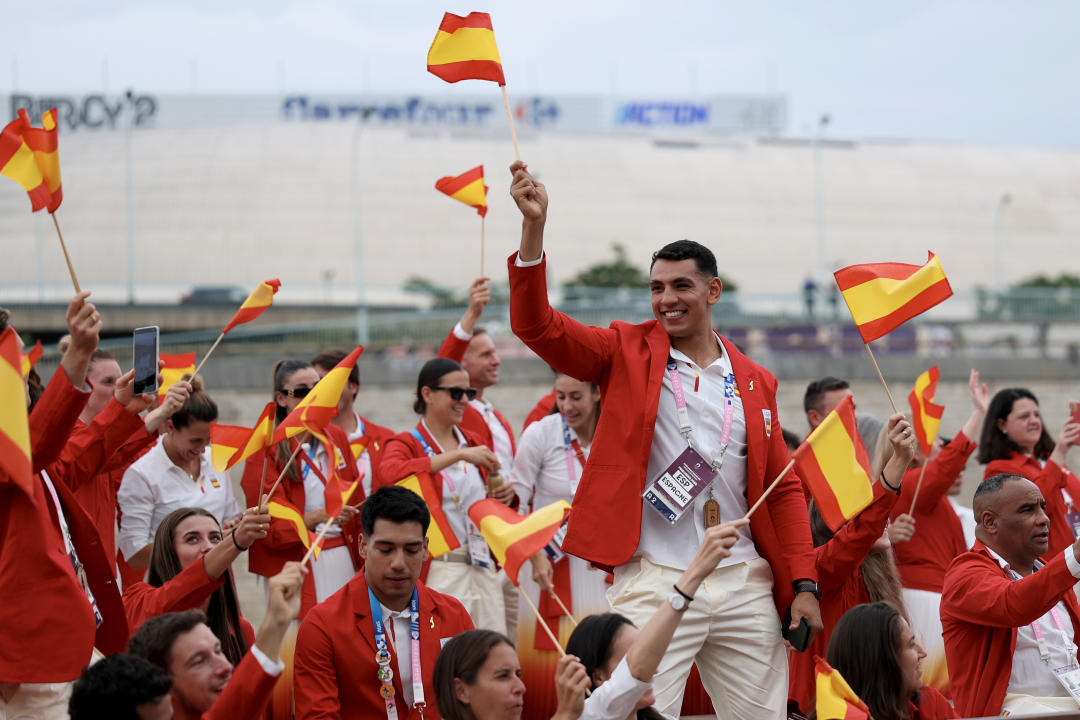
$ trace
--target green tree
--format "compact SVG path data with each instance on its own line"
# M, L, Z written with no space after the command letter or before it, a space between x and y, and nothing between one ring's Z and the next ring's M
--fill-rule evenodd
M1080 288L1080 276L1064 273L1055 278L1041 274L1024 280L1014 286L1018 288Z
M641 268L628 261L625 245L616 242L611 245L615 256L614 261L595 264L588 267L564 283L564 288L581 287L601 288L648 287L649 277ZM734 292L737 288L737 283L721 274L720 278L725 292Z

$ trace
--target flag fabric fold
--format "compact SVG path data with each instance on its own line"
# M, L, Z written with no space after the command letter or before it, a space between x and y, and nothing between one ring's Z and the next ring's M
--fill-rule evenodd
M447 176L439 179L435 184L435 188L454 199L477 210L478 214L483 218L487 214L486 195L489 189L484 183L483 165L474 168L458 176Z
M852 395L847 395L843 400L793 453L796 471L810 489L824 521L834 532L845 522L859 513L873 501L874 493L868 454L858 434Z
M927 263L921 266L901 263L873 263L850 266L836 271L834 277L864 342L868 343L887 334L908 320L928 310L953 294L941 263L933 253L929 251Z
M316 535L310 531L308 529L301 514L293 508L271 500L268 504L269 514L274 517L290 522L295 530L299 539L306 549L310 550L313 544L316 543ZM314 557L318 559L321 549L317 544L314 551Z
M326 514L332 518L337 518L345 504L349 504L356 490L360 485L360 477L356 462L352 455L347 435L342 429L334 425L325 425L323 443L327 458L333 458L332 462L328 461L329 466L324 487L324 499Z
M10 325L0 335L0 486L9 480L29 494L32 490L33 474L25 381L21 371L22 361L17 334Z
M521 515L513 509L494 499L488 498L474 503L468 508L469 516L487 542L492 552L505 570L507 575L515 585L522 564L542 549L550 542L570 511L570 505L561 500L538 509L526 516Z
M489 13L475 12L463 17L446 12L427 55L427 70L447 82L453 83L467 79L478 79L496 82L501 86L506 84Z
M196 352L175 354L159 353L159 359L165 364L160 372L162 380L158 390L159 398L164 397L170 387L182 379L185 374L194 374L196 362Z
M855 693L839 672L834 669L822 658L815 656L816 670L816 711L818 720L869 720L870 716L869 708Z
M225 334L238 325L254 320L272 305L274 295L280 289L281 281L275 278L260 283L244 302L233 317L221 332Z
M363 350L363 345L358 346L316 384L289 415L279 423L271 441L275 444L287 438L293 437L307 430L313 430L322 438L321 428L325 427L338 412L337 406L350 374Z
M54 108L42 114L42 128L33 128L25 109L20 109L16 118L6 125L0 133L0 173L18 183L27 193L31 201L33 213L44 208L53 213L62 203L62 192L58 148L57 110Z
M43 355L43 346L42 342L39 338L28 353L21 356L21 371L23 378L27 377L30 371L37 363Z
M460 547L460 542L454 533L448 519L443 511L442 506L434 485L434 481L430 473L420 473L406 477L395 484L404 487L420 496L427 504L431 518L426 535L428 542L428 552L431 558L436 558Z
M211 433L212 463L216 470L222 473L263 449L269 447L273 432L276 407L276 403L270 402L265 407L253 428L211 423Z
M912 422L917 440L924 454L928 457L937 435L945 407L934 403L934 399L939 378L939 370L936 365L918 377L908 399L912 410Z

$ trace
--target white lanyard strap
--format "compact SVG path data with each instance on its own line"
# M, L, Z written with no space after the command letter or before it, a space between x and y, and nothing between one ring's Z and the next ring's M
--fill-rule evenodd
M735 387L733 374L728 374L724 379L724 393L725 397L724 418L721 434L721 442L717 453L711 462L711 466L714 472L721 467L724 455L728 447L733 423L734 409L734 391ZM680 425L680 432L690 447L692 447L691 438L692 430L681 378L675 360L669 357L667 365L667 371L671 383Z

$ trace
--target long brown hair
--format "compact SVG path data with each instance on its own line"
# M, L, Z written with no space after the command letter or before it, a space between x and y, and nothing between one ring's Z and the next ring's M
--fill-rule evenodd
M285 359L275 364L272 379L274 393L285 392L285 385L294 373L300 370L314 367L309 363L303 360ZM289 440L277 443L275 451L279 468L284 468L288 462L294 450ZM287 479L296 482L302 482L301 463L294 461L289 467L285 475ZM276 403L275 426L287 417L289 411L283 406Z
M867 704L875 720L906 720L910 717L909 702L918 701L918 692L913 696L905 697L902 672L899 661L902 639L901 612L895 607L883 601L855 606L840 618L832 632L826 654L827 662L843 676L857 696Z
M470 706L458 700L455 691L454 679L459 678L467 685L473 685L476 681L478 672L486 660L491 649L500 644L505 644L513 648L513 643L503 634L491 630L473 629L459 634L447 642L440 651L434 667L432 684L435 692L438 711L445 720L476 720Z
M225 583L211 594L207 612L207 623L221 644L222 650L235 667L249 649L241 628L239 607L230 570L225 570ZM202 508L188 507L174 510L160 523L155 534L147 581L151 586L160 587L172 579L183 570L174 545L176 531L182 521L193 516L209 517L217 523L216 516Z

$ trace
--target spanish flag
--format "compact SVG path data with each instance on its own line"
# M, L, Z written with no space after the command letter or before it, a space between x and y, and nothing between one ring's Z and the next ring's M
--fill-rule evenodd
M33 470L28 420L26 388L21 370L22 360L15 329L9 326L0 335L0 486L9 480L29 494L32 489Z
M160 353L158 358L165 363L161 371L163 381L159 387L158 392L159 398L164 397L170 387L182 379L185 374L190 375L194 373L196 361L196 352L174 354Z
M936 365L918 377L908 399L912 410L912 419L916 438L927 457L936 438L945 407L934 403L934 398L939 378L939 370Z
M835 271L834 277L857 326L864 343L868 343L887 334L908 320L928 310L951 296L952 291L940 262L931 251L925 265L921 266L899 263L875 263L852 266Z
M337 517L344 505L349 503L355 491L360 485L360 479L355 460L351 455L347 436L341 428L333 425L327 425L324 430L325 434L323 441L327 458L334 458L328 470L324 490L324 502L326 513L332 518Z
M244 302L234 316L224 328L222 334L226 333L238 325L252 321L272 305L273 297L279 289L281 284L277 278L260 283Z
M363 350L362 344L356 348L322 378L300 402L297 406L278 426L274 433L272 442L275 444L287 438L293 437L307 430L316 430L328 424L337 414L337 405L351 372Z
M273 431L276 408L276 403L270 401L264 409L253 428L211 423L211 442L212 464L217 471L223 472L265 448L269 446Z
M822 658L815 656L816 668L816 711L818 720L867 720L871 717L869 708L854 692L839 672L835 670Z
M43 128L33 128L25 109L19 109L17 117L0 131L0 174L8 177L17 182L29 194L33 213L45 207L52 214L62 203L62 194L57 135L57 109L53 108L42 115Z
M478 79L496 82L501 86L506 84L492 26L490 14L481 12L474 12L462 17L446 12L428 53L427 62L428 71L447 82L453 83L467 79Z
M855 516L872 502L874 497L868 454L857 432L852 396L848 395L823 421L794 452L796 470L812 492L820 512L827 525L835 532L846 520Z
M316 539L316 535L309 530L304 522L303 516L293 508L271 500L268 504L269 514L273 517L281 519L291 523L295 530L299 539L305 548L309 550ZM321 549L317 545L314 551L314 557L318 558Z
M454 177L447 176L440 179L435 183L435 188L456 200L476 209L481 218L487 215L486 195L489 188L484 184L483 165L474 168L461 175Z
M407 488L421 497L427 504L431 517L426 536L428 540L428 553L432 558L436 558L460 547L460 542L454 533L444 512L438 494L435 489L434 482L431 473L421 473L408 476L395 484Z
M24 378L28 376L29 372L42 356L43 352L43 347L42 342L39 338L31 349L29 353L22 355L21 362L21 371Z
M508 576L516 586L519 572L522 564L542 549L550 542L570 512L570 504L560 500L536 510L527 516L523 516L497 500L489 498L473 503L469 508L469 516L479 529L497 559L503 566Z

